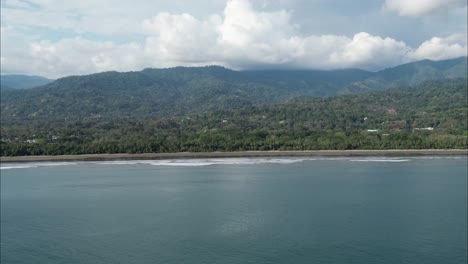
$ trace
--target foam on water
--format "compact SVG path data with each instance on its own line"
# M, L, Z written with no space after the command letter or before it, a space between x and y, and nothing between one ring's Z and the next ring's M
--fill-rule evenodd
M305 161L306 160L317 160L314 158L214 158L212 159L181 159L159 160L143 160L121 161L112 161L94 162L95 164L108 165L128 165L145 164L155 166L165 166L194 167L202 166L219 165L241 165L264 164L287 164Z
M179 159L157 160L126 160L104 161L93 161L71 162L42 162L20 163L2 163L0 167L1 170L34 168L43 167L62 166L84 164L107 165L117 165L121 166L130 165L146 165L157 166L180 167L195 167L217 165L243 165L266 164L288 164L305 161L329 159L331 158L212 158L210 159Z
M371 158L367 159L352 159L349 161L358 162L407 162L411 160L407 159L380 159Z
M449 159L462 159L467 157L465 156L421 156L419 157L412 157L412 159L416 159L429 160L434 159L432 160Z
M104 161L91 161L69 162L38 162L16 163L4 163L0 164L0 170L20 169L24 169L44 167L62 166L66 166L82 164L108 165L117 165L121 166L136 165L164 166L171 167L196 167L218 165L244 165L267 164L289 164L308 161L341 160L353 162L385 162L394 163L407 162L415 160L448 159L461 159L467 157L461 156L436 156L406 157L333 157L318 156L314 157L270 157L248 158L215 158L193 159L178 159L156 160L126 160Z
M33 162L29 163L1 163L0 166L0 170L19 169L35 168L42 167L43 167L66 166L79 164L76 162Z
M16 166L15 165L11 166L2 166L4 165L0 166L0 170L18 169L32 168L36 168L38 166L30 166L26 165L18 166L20 165Z

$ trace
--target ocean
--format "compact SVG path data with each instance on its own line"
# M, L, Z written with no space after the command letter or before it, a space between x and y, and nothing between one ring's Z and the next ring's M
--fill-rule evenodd
M467 264L467 157L442 157L433 157L253 158L196 159L141 161L69 162L5 163L1 164L1 263L217 263L221 264L248 263L369 263L373 264L418 263Z

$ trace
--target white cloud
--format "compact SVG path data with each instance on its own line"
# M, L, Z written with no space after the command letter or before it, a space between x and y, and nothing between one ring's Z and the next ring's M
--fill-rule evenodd
M163 12L149 18L140 20L137 25L122 27L122 33L130 32L132 27L143 36L144 41L140 42L135 41L119 43L115 41L92 40L81 37L70 37L52 41L36 36L21 33L17 27L2 26L2 49L1 64L3 73L19 73L43 75L49 77L57 77L73 74L85 74L102 71L113 70L123 71L138 70L147 67L196 66L217 64L236 69L246 69L260 67L287 67L321 69L331 69L356 67L371 70L376 70L407 62L426 58L440 60L467 55L466 34L455 34L448 37L434 37L424 42L418 48L412 48L403 41L362 32L350 36L344 35L325 35L301 34L300 27L292 22L292 13L285 10L262 12L255 10L248 0L232 0L227 2L222 14L214 14L203 19L187 13L176 14ZM115 25L105 25L96 31L111 29L118 33L120 22ZM65 24L57 26L68 27L75 23L65 15L61 18ZM91 18L88 22L79 24L81 29L91 27ZM42 5L46 2L56 0L34 0L35 4ZM87 17L80 17L79 21L87 21ZM38 13L34 21L43 15ZM53 10L61 10L60 5Z
M284 10L276 12L256 12L248 0L230 0L227 4L224 10L224 19L222 23L218 28L219 37L218 41L225 45L234 47L247 45L260 42L268 42L275 39L282 38L286 35L294 34L295 32L294 25L291 25L290 20L290 14Z
M410 49L404 42L398 41L391 38L382 38L378 36L373 36L364 32L362 32L357 34L342 47L339 47L336 52L334 52L330 55L330 59L333 64L340 65L347 67L376 68L380 68L384 65L395 65L401 63L406 54Z
M38 40L29 38L26 36L17 35L2 28L2 56L1 65L3 73L17 73L41 75L54 78L74 74L88 74L98 72L111 70L126 71L140 69L145 66L145 56L140 45L136 43L118 45L112 42L98 41L93 41L80 38L69 38L54 42L46 40ZM3 41L3 33L8 35L7 41ZM3 47L8 47L8 52L3 52ZM15 43L19 44L16 48Z
M218 35L216 45L218 46L219 54L232 65L235 67L242 67L238 64L264 64L283 63L288 62L292 59L291 40L297 37L297 26L290 22L290 13L284 10L272 12L256 12L248 0L232 0L227 3L223 13L224 14L222 23L216 27Z
M391 11L396 11L401 16L420 16L443 11L447 11L450 9L460 7L466 7L466 0L386 0L383 7Z
M423 59L440 60L454 58L467 55L467 34L455 34L445 38L435 37L421 44L417 49L413 51L408 54L408 58L411 60L419 60Z
M143 20L143 29L145 33L149 34L146 40L145 53L154 58L152 66L161 67L173 66L182 64L189 65L197 65L198 63L208 61L215 56L213 47L216 36L215 26L221 18L214 16L209 21L201 21L188 14L173 15L168 13L161 13L151 19Z
M187 1L162 1L148 0L126 1L104 0L84 0L74 1L52 0L5 0L5 6L2 0L2 24L12 25L16 27L43 27L58 30L66 30L76 34L91 33L106 36L125 35L138 34L142 33L140 25L142 20L152 16L161 10L165 10L168 12L188 8L192 10L200 9L204 12L198 11L195 13L199 14L216 10L226 0L198 0L193 3L187 3ZM11 8L9 7L19 6L26 7L26 5L33 8Z

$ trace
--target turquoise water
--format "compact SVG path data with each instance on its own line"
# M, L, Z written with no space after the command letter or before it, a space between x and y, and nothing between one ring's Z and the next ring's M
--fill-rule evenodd
M402 158L383 158L239 159L50 163L2 164L1 177L1 263L250 263L425 263L467 263L467 157L438 157L426 158L406 157Z

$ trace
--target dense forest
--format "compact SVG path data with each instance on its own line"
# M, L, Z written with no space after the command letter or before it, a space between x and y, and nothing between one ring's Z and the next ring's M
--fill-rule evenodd
M96 153L140 153L155 152L273 150L357 149L422 149L445 148L467 148L468 128L467 78L429 81L415 86L402 86L361 94L354 94L326 97L296 98L280 104L254 105L247 104L233 109L228 107L214 111L195 111L187 115L160 117L156 115L153 119L147 115L128 117L101 118L95 117L78 120L63 118L56 118L45 121L40 119L21 122L15 119L3 120L1 134L1 156L22 155L50 155Z
M459 77L466 78L467 70L467 59L463 58L441 61L432 61L426 60L402 65L376 72L371 72L355 69L349 69L329 71L307 70L275 70L235 71L216 66L187 68L183 67L164 69L149 69L133 72L107 72L81 76L71 76L59 79L47 85L33 89L2 91L1 102L1 122L6 125L36 122L46 122L64 120L71 122L86 122L93 118L103 121L113 121L127 118L132 120L182 116L194 113L199 113L261 105L289 103L299 97L319 97L371 92L394 87L418 85L424 81Z

